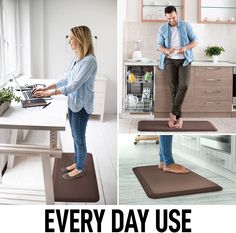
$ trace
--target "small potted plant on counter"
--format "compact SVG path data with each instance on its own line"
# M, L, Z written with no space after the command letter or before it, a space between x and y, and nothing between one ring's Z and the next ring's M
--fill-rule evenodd
M218 61L219 56L222 52L226 52L225 51L223 47L215 46L208 46L205 50L206 57L207 56L212 57L214 63L217 63Z
M6 87L8 88L4 88L0 89L0 116L8 109L10 105L12 100L16 100L14 101L19 102L21 100L20 97L16 96L13 91L10 87Z

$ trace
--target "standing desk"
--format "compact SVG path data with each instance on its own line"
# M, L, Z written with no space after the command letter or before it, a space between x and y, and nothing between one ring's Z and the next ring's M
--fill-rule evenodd
M13 154L17 156L23 155L26 156L41 156L43 170L44 184L46 200L46 204L54 204L54 193L52 176L51 165L51 158L57 158L62 156L62 150L57 144L57 131L65 131L66 125L67 103L67 98L63 95L53 96L53 100L47 100L52 103L45 108L41 107L26 108L22 108L21 103L12 103L10 107L0 118L0 128L8 129L12 129L41 130L50 131L50 140L47 146L42 145L10 144L0 144L0 154ZM37 83L53 83L54 80L47 80L31 79L26 82ZM2 178L0 173L0 186L2 183Z

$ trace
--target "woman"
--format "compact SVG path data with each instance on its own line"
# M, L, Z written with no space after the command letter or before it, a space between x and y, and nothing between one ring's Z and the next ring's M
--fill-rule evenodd
M44 88L40 88L33 91L34 96L41 97L63 94L68 96L68 113L70 125L74 142L74 148L75 152L74 157L74 163L62 169L64 179L71 180L78 178L84 175L84 168L87 151L85 135L86 133L86 128L89 117L93 110L93 102L94 96L93 92L94 82L97 70L97 64L95 58L91 32L89 28L85 26L72 27L69 39L69 43L75 54L75 56L67 72L66 78L56 83Z
M160 151L159 156L160 154L160 160L159 169L160 169L166 172L169 172L182 174L189 173L189 170L181 165L175 163L173 158L172 151L172 143L173 135L160 135Z

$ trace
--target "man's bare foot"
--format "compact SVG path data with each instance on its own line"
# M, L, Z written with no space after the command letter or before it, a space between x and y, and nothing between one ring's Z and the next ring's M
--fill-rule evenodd
M164 164L163 162L160 162L158 168L161 170L163 170Z
M170 128L174 128L175 125L169 118L168 125Z
M183 125L183 119L180 117L177 121L175 125L173 126L176 128L180 128L181 129Z
M164 172L168 172L180 174L186 174L190 172L188 169L181 165L177 164L173 163L175 164L171 164L167 166L168 165L164 165L163 170Z
M174 114L170 113L169 114L168 126L171 128L175 127L175 123L177 122L176 116Z

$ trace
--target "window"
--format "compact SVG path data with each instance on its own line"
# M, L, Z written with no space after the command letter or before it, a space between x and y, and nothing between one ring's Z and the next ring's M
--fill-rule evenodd
M0 0L0 13L1 17L0 18L1 22L0 27L0 45L1 43L0 50L1 63L0 66L1 70L0 75L0 82L3 83L6 81L10 74L18 75L20 72L19 40L19 36L18 23L19 23L18 16L18 0Z

